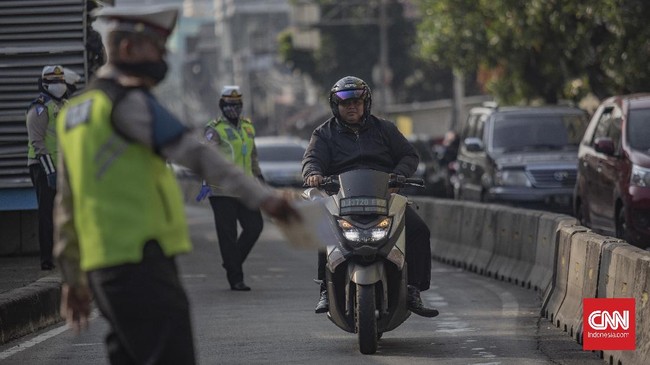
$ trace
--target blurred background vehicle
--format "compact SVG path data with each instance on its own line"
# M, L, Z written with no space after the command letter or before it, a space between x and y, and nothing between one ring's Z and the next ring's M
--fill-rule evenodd
M443 170L445 182L445 197L450 198L454 198L454 187L457 182L457 176L458 164L457 160L460 141L460 136L454 130L450 130L445 133L444 138L438 143L434 145L434 154L435 154L441 169Z
M454 190L456 199L499 202L533 208L570 213L572 208L571 202L576 179L578 146L588 123L586 112L577 108L566 106L546 106L544 107L478 107L471 110L461 137L458 159L457 183Z
M447 197L446 178L446 171L441 166L433 148L435 142L437 142L434 138L427 135L411 135L406 137L415 149L420 159L417 169L412 177L417 178L422 178L425 183L425 188L408 187L401 189L401 193L405 195L422 195L438 197Z
M612 97L604 100L593 115L580 146L579 153L578 177L574 197L574 213L582 224L602 233L616 236L642 248L650 249L650 94L635 94Z
M306 140L294 137L274 136L270 137L256 137L255 141L260 168L266 183L271 186L278 187L290 187L301 188L303 185L302 170L302 161L304 153L308 144Z

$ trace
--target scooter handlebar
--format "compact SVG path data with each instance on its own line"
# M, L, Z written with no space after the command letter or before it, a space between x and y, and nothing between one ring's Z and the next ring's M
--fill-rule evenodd
M388 183L390 188L398 188L406 186L411 186L423 188L425 187L424 179L420 178L407 178L401 175L397 175L391 174L390 178ZM322 182L318 186L318 188L323 189L327 191L337 191L340 187L340 183L338 179L338 175L332 175L324 177Z

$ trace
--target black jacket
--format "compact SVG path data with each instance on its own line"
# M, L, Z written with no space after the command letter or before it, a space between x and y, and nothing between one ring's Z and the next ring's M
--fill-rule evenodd
M415 172L420 159L414 149L393 123L371 115L357 132L339 122L333 117L315 129L312 135L304 156L302 172L305 179L312 175L319 175L326 176L338 174L352 170L363 168L398 174L409 177Z

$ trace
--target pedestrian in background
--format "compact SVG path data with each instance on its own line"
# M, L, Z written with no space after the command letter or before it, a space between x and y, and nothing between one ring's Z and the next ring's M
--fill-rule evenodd
M197 198L197 202L209 195L209 200L213 213L223 264L231 290L240 291L249 291L250 287L244 283L243 264L260 235L263 228L263 219L259 209L250 209L239 200L239 194L234 194L216 185L208 186L205 181ZM220 149L225 157L244 170L247 175L256 177L263 181L258 159L254 140L255 136L255 129L250 120L241 117L243 105L242 95L237 85L223 87L219 101L219 106L222 112L222 116L209 122L206 126L205 133L206 142ZM241 227L241 234L238 235L238 222Z
M57 172L56 168L57 152L57 142L55 120L64 102L67 89L65 81L64 67L57 65L48 65L43 67L38 84L40 93L38 97L30 103L26 115L26 122L28 137L28 164L32 183L35 188L38 206L38 226L41 270L51 270L55 267L52 254L53 246L53 206L56 190Z
M93 294L97 305L110 327L106 342L110 364L195 364L195 355L188 300L177 271L175 256L191 250L181 191L171 170L166 165L167 159L186 166L213 184L218 184L228 191L242 191L243 202L251 209L260 207L271 216L281 220L297 217L297 213L286 200L280 198L222 157L216 149L200 143L189 129L159 103L150 90L164 78L167 70L165 42L176 24L178 10L172 7L156 6L118 6L102 8L96 15L106 30L104 43L108 51L108 63L97 72L97 78L63 109L57 121L59 141L59 188L56 200L56 240L55 251L63 278L61 314L74 329L86 327Z

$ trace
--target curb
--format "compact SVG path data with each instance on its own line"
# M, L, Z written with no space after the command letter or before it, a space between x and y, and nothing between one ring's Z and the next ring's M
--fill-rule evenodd
M61 292L61 278L57 275L52 275L40 279L29 285L0 294L0 345L20 337L34 332L45 327L61 321L59 311Z

